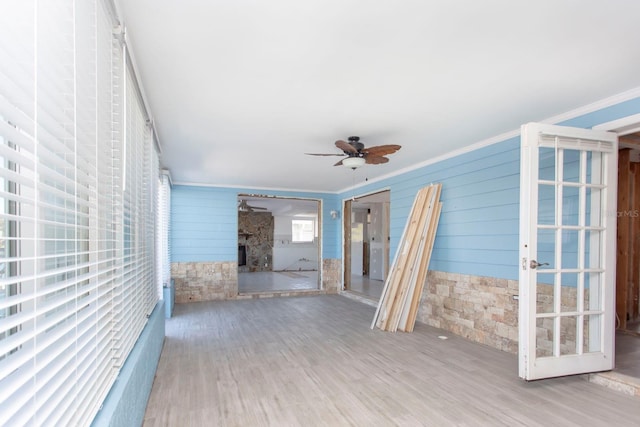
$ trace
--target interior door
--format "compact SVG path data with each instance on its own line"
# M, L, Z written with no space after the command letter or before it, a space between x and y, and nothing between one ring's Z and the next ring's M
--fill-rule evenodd
M532 123L522 126L521 155L520 246L519 335L519 376L527 380L609 370L614 367L615 307L615 267L617 160L617 135L613 133L541 124Z

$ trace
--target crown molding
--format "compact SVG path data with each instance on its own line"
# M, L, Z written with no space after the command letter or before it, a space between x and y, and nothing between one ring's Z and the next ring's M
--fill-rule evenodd
M353 191L364 186L400 175L458 156L516 137L520 135L520 128L504 133L477 142L465 147L445 153L436 157L376 178L370 179L367 182L348 187L338 191L339 194L349 191ZM638 87L606 98L549 118L539 121L540 123L555 124L579 117L626 101L640 97L640 87ZM625 125L639 122L627 118L619 119L620 125ZM593 128L602 128L603 125L599 125ZM612 126L607 129L615 129Z

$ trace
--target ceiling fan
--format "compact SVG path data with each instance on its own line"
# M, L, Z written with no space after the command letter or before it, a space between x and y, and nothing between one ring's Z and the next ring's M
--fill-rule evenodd
M341 140L335 142L336 147L343 151L343 154L330 154L304 153L308 155L321 156L348 156L340 161L333 166L339 166L343 165L354 169L365 164L381 164L386 163L390 160L385 156L394 153L400 149L401 145L382 145L365 148L364 144L359 141L361 137L355 136L349 136L348 142Z
M253 212L256 210L268 210L267 208L255 206L252 206L247 203L246 199L241 199L239 202L238 207L238 211L243 212Z

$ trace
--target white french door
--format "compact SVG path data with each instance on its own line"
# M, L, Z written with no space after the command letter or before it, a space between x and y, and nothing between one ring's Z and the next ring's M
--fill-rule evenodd
M617 167L617 137L614 133L534 123L522 126L521 156L519 328L519 377L530 380L614 369L615 270Z

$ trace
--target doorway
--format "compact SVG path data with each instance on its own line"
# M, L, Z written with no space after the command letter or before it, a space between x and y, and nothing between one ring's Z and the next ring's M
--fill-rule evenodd
M617 237L616 296L616 372L640 379L640 195L640 132L619 136L618 177Z
M238 294L246 294L306 291L320 289L320 251L321 245L320 200L245 194L238 194Z
M356 293L370 299L379 300L389 268L389 246L390 190L378 192L350 199L344 202L343 216L344 220L344 290Z
M640 258L640 248L638 239L640 239L640 173L639 169L640 159L640 113L596 126L594 129L616 132L619 137L618 182L618 203L616 214L618 222L616 264L616 317L615 372L640 379L640 320L638 313L640 306L638 295L640 284Z
M619 137L618 173L617 242L617 263L616 310L618 325L618 329L640 336L640 131Z

